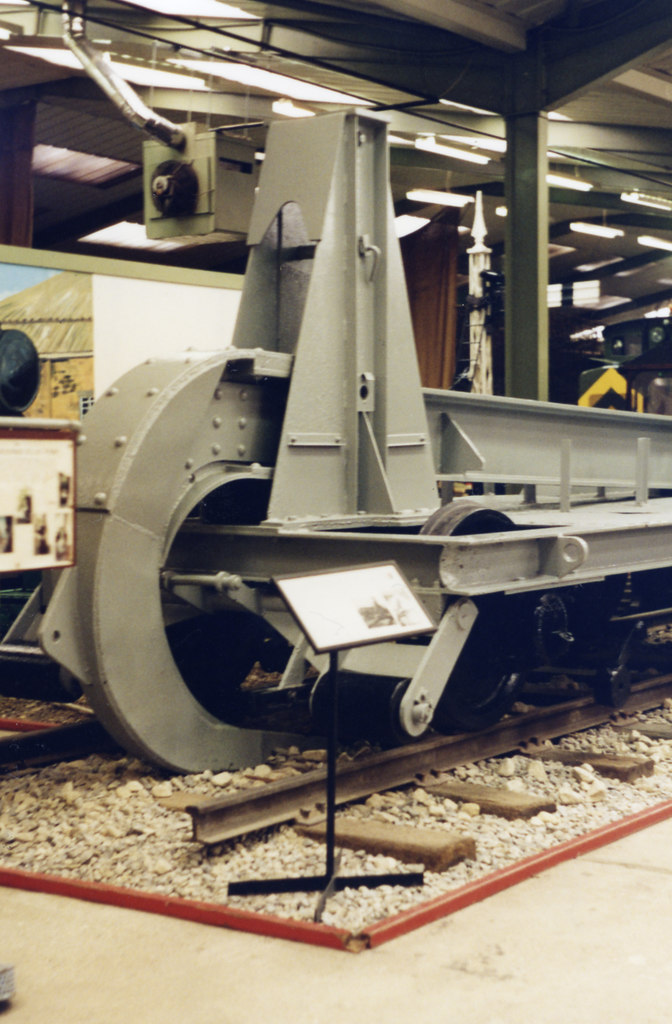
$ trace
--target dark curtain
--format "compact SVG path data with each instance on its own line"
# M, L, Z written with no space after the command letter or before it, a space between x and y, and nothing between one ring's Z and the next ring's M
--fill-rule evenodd
M452 385L455 369L457 306L458 210L446 209L426 226L401 239L401 247L421 376L422 386L445 389Z
M33 220L33 196L31 166L32 158L35 105L32 101L0 110L0 243L28 247L32 246Z

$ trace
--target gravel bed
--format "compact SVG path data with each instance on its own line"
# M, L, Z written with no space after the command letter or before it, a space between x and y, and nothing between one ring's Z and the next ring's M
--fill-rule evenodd
M16 771L0 776L0 863L4 866L230 906L311 922L316 900L314 893L227 898L228 881L319 874L324 871L324 846L285 825L207 848L191 840L191 819L185 814L166 809L159 801L180 790L210 796L263 785L308 767L292 748L273 757L270 762L244 771L171 776L134 758L97 755L45 768ZM436 797L413 784L351 805L339 814L472 836L476 841L477 859L461 863L440 874L425 871L425 885L415 888L382 886L374 889L344 890L329 899L322 921L356 933L367 926L550 847L672 797L672 741L648 740L635 728L623 731L606 726L564 738L558 745L572 749L645 754L655 762L655 774L628 784L602 777L587 766L572 767L519 755L484 760L446 773L459 779L551 797L558 804L556 813L543 812L528 820L508 820L480 812L479 806ZM393 858L344 850L340 870L345 874L385 873L411 870ZM672 722L671 699L661 709L637 716L641 723ZM19 706L10 711L7 700L0 700L0 717L19 717ZM51 721L51 704L41 718Z

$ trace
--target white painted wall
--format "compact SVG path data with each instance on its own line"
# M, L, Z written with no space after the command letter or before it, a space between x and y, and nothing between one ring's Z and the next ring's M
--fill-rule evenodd
M226 347L231 340L241 294L240 290L103 275L93 272L92 277L94 337L94 361L95 397L125 372L148 358L174 354L189 348L211 351Z

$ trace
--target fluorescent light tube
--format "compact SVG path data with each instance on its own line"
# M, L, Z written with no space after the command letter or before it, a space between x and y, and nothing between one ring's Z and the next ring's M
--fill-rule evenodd
M399 238L403 237L416 231L430 222L429 218L421 217L406 214L396 217L394 222L396 235Z
M550 173L546 175L546 182L550 185L572 189L578 191L589 191L593 188L593 184L579 179L567 176Z
M406 198L413 201L427 203L432 203L446 206L462 208L469 203L474 202L473 197L459 194L421 188L409 190L406 194Z
M663 250L672 251L672 242L652 236L642 235L637 238L638 243L644 246L651 247Z
M581 233L611 239L624 236L625 232L623 230L602 225L594 224L587 222L570 222L570 230L574 232Z
M672 203L658 197L636 192L628 193L625 192L620 195L622 201L634 204L672 212Z
M416 140L415 144L415 148L439 155L446 156L477 164L485 165L490 162L490 158L481 154L474 153L437 143L435 137L421 137Z
M221 78L246 86L259 89L296 100L307 102L342 104L369 106L369 102L360 98L271 71L236 62L221 60L194 60L178 57L170 59L170 63L186 68L206 77Z

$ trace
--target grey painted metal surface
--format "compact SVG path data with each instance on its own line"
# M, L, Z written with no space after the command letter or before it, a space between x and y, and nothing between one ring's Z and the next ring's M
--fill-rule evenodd
M666 417L588 408L426 389L424 395L437 476L444 480L560 485L562 477L562 441L570 442L569 476L572 487L610 487L634 490L638 479L638 440L649 438L648 486L653 489L672 488L672 420Z
M172 768L188 770L199 766L237 764L264 757L278 738L250 730L242 731L220 721L206 711L191 694L175 666L166 636L159 577L173 534L194 503L225 482L243 481L254 488L260 461L268 461L273 452L274 434L263 426L275 399L267 393L277 382L264 376L264 367L254 376L254 353L231 352L231 363L220 353L202 359L190 354L182 361L150 362L128 373L87 414L87 436L80 448L79 467L78 566L61 578L42 624L40 637L43 648L77 677L102 724L129 750ZM225 457L236 450L244 436L248 463L230 464ZM248 368L234 385L223 377L240 366ZM247 422L243 431L239 421L243 409Z
M383 123L370 116L332 115L315 124L273 125L252 231L252 252L232 349L149 362L124 375L87 414L78 460L78 565L60 578L41 625L43 648L79 680L102 723L127 749L175 771L252 764L281 740L276 734L237 728L214 717L193 696L173 661L165 625L196 612L235 609L261 616L295 646L283 682L297 682L305 659L324 670L271 585L274 576L396 560L439 627L428 645L386 644L346 655L345 671L411 680L398 708L399 726L410 737L424 730L474 623L480 595L552 589L628 571L672 565L672 499L650 499L649 491L668 488L672 477L671 420L427 390L420 386L398 247L393 236ZM418 531L438 502L437 480L524 484L526 498L535 498L537 485L556 489L556 507L511 497L497 499L520 529L480 536L418 535ZM229 497L230 516L217 526L187 519L193 508L215 491ZM587 504L583 488L628 490L636 500ZM246 520L242 511L250 497L268 514Z
M270 521L309 514L385 513L422 508L428 513L438 502L400 256L394 228L384 121L369 117L337 114L320 119L313 132L298 124L282 126L283 132L271 132L249 239L258 243L251 257L233 343L249 345L252 337L265 347L294 352L294 362L269 508ZM319 241L312 259L304 257L314 241ZM310 175L296 173L298 168L311 168Z

